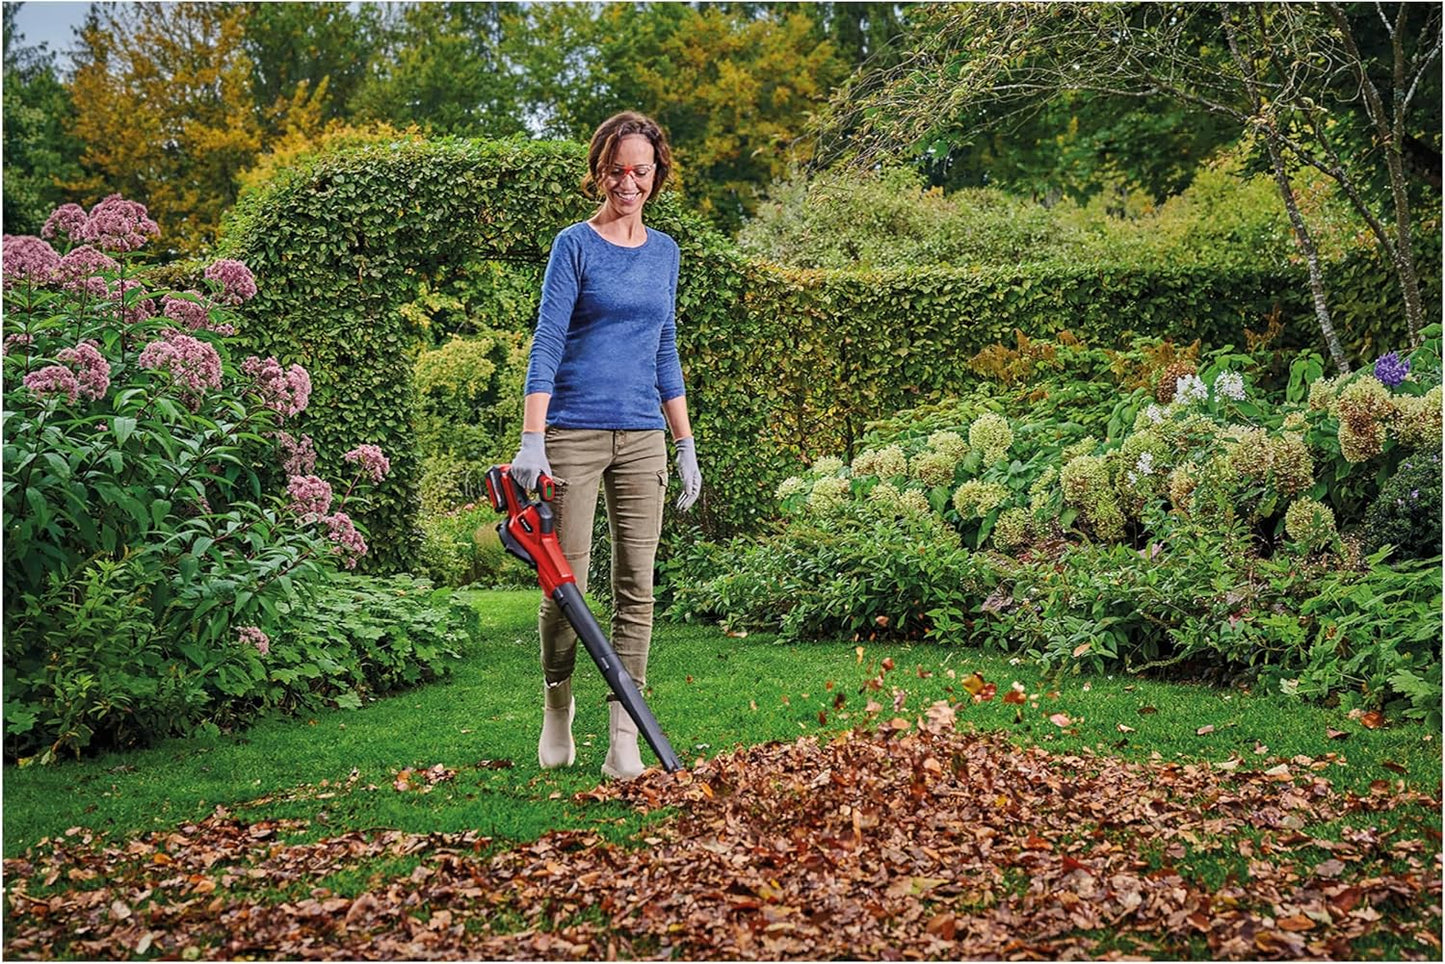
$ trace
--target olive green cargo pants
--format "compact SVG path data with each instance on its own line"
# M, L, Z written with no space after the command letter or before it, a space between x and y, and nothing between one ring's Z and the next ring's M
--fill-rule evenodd
M557 483L554 504L560 546L577 580L579 591L586 592L596 503L600 486L605 494L612 550L611 573L613 608L610 638L622 664L641 689L645 684L654 608L653 577L668 478L665 440L663 430L595 430L547 428L545 449ZM554 600L544 597L539 614L542 664L549 706L566 707L571 699L570 679L575 665L577 637Z

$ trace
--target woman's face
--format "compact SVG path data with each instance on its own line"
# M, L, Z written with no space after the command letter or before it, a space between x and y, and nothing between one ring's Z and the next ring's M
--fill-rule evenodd
M640 212L651 191L656 175L655 151L649 139L641 134L629 134L619 140L610 166L598 172L598 180L605 192L607 202L619 216L634 215Z

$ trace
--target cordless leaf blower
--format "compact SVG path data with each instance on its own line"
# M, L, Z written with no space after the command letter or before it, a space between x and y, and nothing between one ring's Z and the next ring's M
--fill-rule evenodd
M551 503L556 495L553 480L544 474L537 479L536 499L529 499L526 490L509 475L509 464L491 467L485 476L488 495L494 508L508 517L496 527L504 546L510 553L535 568L542 591L555 601L600 670L606 682L666 770L674 773L682 766L641 693L587 607L557 537Z

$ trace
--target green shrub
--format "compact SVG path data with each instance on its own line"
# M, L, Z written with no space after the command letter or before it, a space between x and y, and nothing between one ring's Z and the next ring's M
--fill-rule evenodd
M1116 200L1102 196L1085 205L1066 199L1048 205L994 188L965 188L948 194L925 187L916 171L898 168L856 173L827 172L778 184L738 236L739 249L750 256L796 268L872 268L1120 260L1132 263L1219 262L1286 264L1295 247L1274 179L1263 175L1245 176L1239 159L1226 157L1198 173L1188 189L1160 205L1136 204L1123 215L1110 209ZM1327 256L1342 257L1350 238L1344 202L1333 194L1314 199L1317 244ZM1326 230L1319 229L1324 214L1332 215Z
M1299 607L1299 649L1279 684L1285 692L1317 698L1337 698L1346 707L1362 706L1397 710L1438 730L1441 720L1441 569L1436 559L1385 566L1383 551L1366 560L1366 572L1327 572Z
M531 586L536 584L535 571L508 554L502 545L496 529L500 518L488 502L466 504L453 509L422 515L423 539L422 564L425 574L439 585L458 587L476 584L491 586Z
M1366 549L1373 552L1387 545L1395 547L1392 558L1399 560L1420 559L1441 555L1442 499L1442 476L1439 452L1418 451L1406 458L1397 471L1380 489L1380 493L1365 512L1364 535Z
M298 710L326 703L344 707L359 707L362 700L445 676L451 670L447 662L471 653L480 643L480 617L473 606L453 599L449 591L407 576L386 577L339 576L306 608L292 610L283 630L272 640L266 657L255 707Z
M729 629L777 629L786 639L843 638L950 638L962 624L961 601L984 587L988 575L935 514L924 507L912 509L862 502L795 522L782 534L756 540L741 538L724 547L701 542L674 554L664 566L672 596L668 617L690 621L718 619Z

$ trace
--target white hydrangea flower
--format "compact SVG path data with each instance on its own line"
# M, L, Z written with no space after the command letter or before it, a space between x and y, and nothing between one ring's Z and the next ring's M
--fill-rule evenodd
M1214 382L1214 392L1216 398L1223 397L1242 402L1245 398L1245 388L1242 374L1237 372L1223 371L1217 376Z
M1152 474L1154 456L1152 452L1146 451L1141 452L1136 463L1135 470L1140 476L1146 476Z
M1144 412L1147 419L1156 424L1164 422L1164 412L1157 404L1151 403L1146 408Z
M834 475L840 471L844 466L842 459L832 456L824 456L817 459L812 466L812 471L821 475Z
M777 488L775 495L781 501L808 490L808 485L801 477L793 476L784 480Z
M1193 401L1206 401L1209 396L1208 388L1195 373L1179 377L1176 382L1175 402L1179 404L1188 404Z

